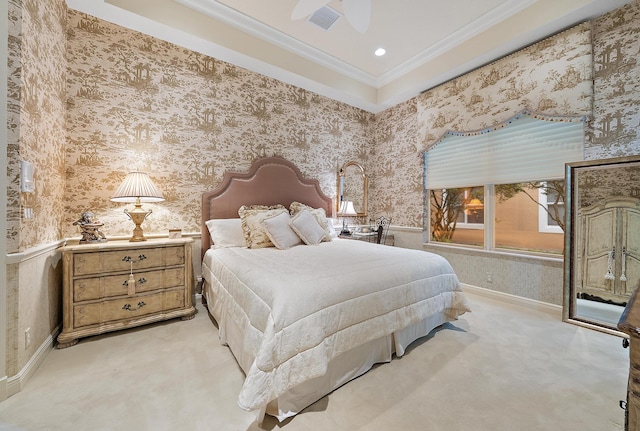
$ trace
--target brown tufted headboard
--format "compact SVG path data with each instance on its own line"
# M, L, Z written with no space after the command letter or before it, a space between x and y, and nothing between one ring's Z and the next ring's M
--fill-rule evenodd
M324 208L328 217L332 217L333 201L321 191L318 180L312 179L305 179L298 168L292 162L280 157L265 157L254 162L246 173L230 172L225 172L222 182L216 189L203 193L202 198L201 242L202 256L212 244L205 222L211 219L238 218L238 209L243 205L270 205L281 204L288 208L292 202L297 201L315 208Z

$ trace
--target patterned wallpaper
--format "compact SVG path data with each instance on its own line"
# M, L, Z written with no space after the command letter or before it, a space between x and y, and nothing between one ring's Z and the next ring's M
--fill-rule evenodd
M594 52L595 98L593 130L593 137L585 149L585 160L591 160L640 154L640 36L640 0L625 7L620 8L594 21Z
M165 233L170 228L180 228L188 232L200 231L200 194L219 183L225 170L245 171L252 161L264 155L280 155L296 163L304 175L319 179L323 192L335 198L337 169L347 160L357 160L367 168L367 160L372 144L373 115L359 109L119 26L70 10L68 32L67 128L68 134L66 153L66 200L64 226L66 236L79 236L72 224L84 210L92 210L105 225L103 231L108 236L130 234L133 225L122 212L127 205L113 203L109 199L130 169L146 170L164 194L165 202L142 206L153 209L153 215L142 225L146 233Z
M419 150L417 139L417 127L416 116L417 112L416 99L414 98L376 115L375 146L369 158L370 171L369 212L373 218L384 216L391 219L391 225L408 226L422 226L422 160Z
M409 101L376 115L376 146L373 153L378 156L370 159L374 188L372 203L375 212L385 213L393 218L393 224L422 228L423 220L422 194L423 188L421 151L433 144L448 130L477 130L505 120L526 108L550 114L591 114L592 97L591 46L590 24L585 23L544 40L504 58L432 89Z
M8 49L8 116L7 133L8 137L7 244L7 253L22 251L35 245L57 241L62 237L60 221L64 212L64 167L65 123L66 31L67 9L64 1L10 0L8 6ZM20 193L20 159L34 163L35 193ZM25 221L20 217L25 207L33 209L35 217Z
M608 198L615 197L631 198L640 199L640 159L630 166L629 164L619 165L616 164L593 167L586 167L577 169L577 174L576 185L579 191L575 203L580 208L584 208L596 204L604 203Z
M592 83L591 24L585 23L572 28L426 92L418 98L418 110L419 134L422 149L426 149L448 130L468 131L482 129L506 120L524 109L555 115L592 115Z

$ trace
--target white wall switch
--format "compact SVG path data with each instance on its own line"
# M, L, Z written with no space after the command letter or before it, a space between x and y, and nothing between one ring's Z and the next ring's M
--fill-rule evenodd
M28 193L32 193L35 191L34 178L34 168L33 164L27 161L20 161L20 182L21 192Z

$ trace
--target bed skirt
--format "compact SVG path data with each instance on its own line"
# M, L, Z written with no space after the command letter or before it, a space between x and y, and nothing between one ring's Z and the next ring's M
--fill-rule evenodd
M432 316L386 336L368 342L338 356L329 362L327 371L325 375L303 382L269 403L258 414L259 423L264 413L274 416L280 421L295 415L324 396L346 383L365 373L378 363L390 362L394 353L399 357L403 356L408 346L414 341L429 334L435 328L453 319L447 317L444 312ZM210 314L224 331L226 342L241 368L246 373L255 359L242 350L244 328L239 327L238 323L235 319L227 318L223 315L218 315L213 311L217 307L207 307ZM203 284L203 304L215 304L215 297L206 279Z

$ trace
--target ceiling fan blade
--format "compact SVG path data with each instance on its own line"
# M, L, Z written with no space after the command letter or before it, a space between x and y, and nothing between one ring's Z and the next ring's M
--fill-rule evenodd
M342 0L343 8L345 16L350 24L360 33L365 33L369 26L371 18L371 0Z
M292 12L291 19L295 20L304 18L312 14L322 7L329 3L332 0L299 0Z

